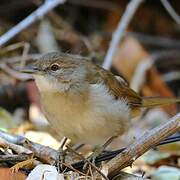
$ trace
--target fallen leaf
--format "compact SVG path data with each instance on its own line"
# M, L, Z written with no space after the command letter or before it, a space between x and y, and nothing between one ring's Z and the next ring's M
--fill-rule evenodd
M63 174L59 174L57 171L55 166L48 165L44 164L40 165L39 165L34 168L28 176L26 180L64 180L64 176Z

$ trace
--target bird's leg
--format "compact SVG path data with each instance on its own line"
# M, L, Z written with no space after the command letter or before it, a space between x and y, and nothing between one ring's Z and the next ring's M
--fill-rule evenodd
M95 147L93 153L88 157L92 159L89 159L93 161L91 162L95 164L95 160L97 156L98 157L102 152L103 154L103 152L110 143L111 145L111 142L118 136L114 136L110 137L102 146L100 145L99 147L99 145Z
M94 165L95 163L96 158L105 150L105 149L116 137L117 139L117 136L113 136L111 137L102 145L101 146L97 145L94 149L92 154L88 157L88 161L91 161ZM88 164L88 162L86 162L83 168L84 169L86 169Z
M82 148L85 144L76 144L71 148L75 151L77 151Z
M63 166L61 162L65 162L66 150L63 149L68 139L69 138L64 137L61 142L61 144L58 150L59 153L57 163L57 169L59 173L61 170L63 170Z

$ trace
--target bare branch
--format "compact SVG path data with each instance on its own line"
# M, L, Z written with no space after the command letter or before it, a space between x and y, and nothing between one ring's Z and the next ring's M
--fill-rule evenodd
M180 72L178 71L171 71L173 72L169 72L161 76L164 81L167 82L176 81L180 80Z
M19 154L23 153L28 154L32 154L33 152L28 149L23 147L19 145L14 144L10 142L9 142L6 140L0 137L0 147L12 149L14 151Z
M33 76L28 74L17 72L19 71L16 71L8 66L8 65L4 63L0 63L0 69L12 77L18 80L25 81L31 79L33 79Z
M22 146L19 146L23 149L28 149L29 152L33 152L35 156L39 158L41 161L49 164L53 164L57 160L59 155L58 151L55 150L47 146L44 146L40 144L30 141L24 137L16 135L12 135L6 132L0 130L0 147L2 145L3 147L4 142L6 142L5 146L8 143L13 146L9 146L11 149L20 145ZM2 140L2 143L1 142ZM19 145L16 145L17 144Z
M13 64L18 63L21 61L22 57L23 56L15 56L11 57L6 57L0 58L0 64L3 63ZM27 62L34 61L32 60L37 59L42 55L40 54L28 54L24 60Z
M148 70L152 67L153 63L153 59L151 62L151 56L150 58L146 60L146 59L140 62L139 63L136 68L134 73L132 77L132 79L130 83L130 87L137 92L140 92L140 90L145 82L146 80L146 74L147 70Z
M84 158L84 156L80 154L73 150L70 146L66 145L67 149L71 152L73 153L82 159L86 162L91 166L93 167L91 168L94 168L105 180L109 180L108 179L98 168L99 167L97 167L86 158Z
M151 148L158 144L158 143L166 138L171 135L179 131L180 129L180 113L177 114L177 115L173 117L165 124L155 128L147 132L141 137L128 147L120 154L107 163L106 165L109 172L109 177L112 177L118 174L120 170L130 165L139 157Z
M0 38L0 47L6 43L15 36L23 30L33 23L37 20L42 18L45 14L60 4L62 4L66 1L64 0L46 0L44 4L40 6L37 10L32 13L27 17L11 29L3 35Z
M175 22L179 25L180 25L180 17L176 12L168 1L169 0L161 0L161 4L162 3L164 7Z
M144 0L131 0L127 6L125 12L122 17L119 23L117 28L114 33L113 33L111 42L104 61L103 66L105 69L109 69L111 65L113 57L117 49L119 42L121 41L127 27L134 15L136 11L139 6L143 1Z
M8 154L6 155L0 155L0 162L8 162L6 161L14 162L18 162L26 160L31 156L33 155L23 154Z

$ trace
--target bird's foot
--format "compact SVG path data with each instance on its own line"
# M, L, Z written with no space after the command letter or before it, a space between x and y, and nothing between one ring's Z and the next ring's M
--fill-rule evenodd
M58 172L62 172L64 168L63 164L64 164L67 153L67 152L68 151L63 149L65 144L66 144L67 140L67 138L63 138L62 143L61 141L61 145L58 150L59 154L58 152L58 157L56 163L57 168Z
M84 170L87 169L88 165L91 163L94 165L96 165L96 159L99 155L103 153L105 149L117 136L113 136L107 140L102 146L99 146L99 145L94 148L93 152L87 159L85 163L83 168Z
M65 161L66 155L66 150L62 150L61 148L61 150L59 149L58 159L57 160L57 164L56 162L58 172L62 172L64 168L64 165L63 165Z
M100 146L96 146L94 149L93 153L88 157L87 156L86 161L83 167L83 170L86 170L87 169L89 165L94 164L92 165L96 165L96 161L95 163L97 157L103 152L103 149L102 148L104 147Z

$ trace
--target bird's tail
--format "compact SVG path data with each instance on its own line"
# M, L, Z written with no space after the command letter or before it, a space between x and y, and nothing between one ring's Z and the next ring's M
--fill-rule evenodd
M180 102L180 98L176 98L164 97L144 97L143 96L142 101L141 107L153 107L158 106L167 105L175 103L179 103Z

